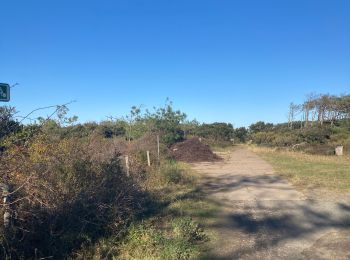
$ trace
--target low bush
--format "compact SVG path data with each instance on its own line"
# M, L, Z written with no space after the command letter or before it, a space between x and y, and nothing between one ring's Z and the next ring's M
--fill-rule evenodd
M316 126L318 127L313 127L301 129L290 129L286 127L277 127L273 130L268 130L259 132L251 133L250 136L251 140L256 144L261 145L279 147L288 147L294 150L301 150L309 153L318 154L316 153L329 155L333 153L334 155L334 148L337 143L342 145L347 146L348 142L348 139L350 135L348 131L341 128L320 127Z
M191 242L202 241L206 239L206 236L202 229L199 227L198 223L194 222L191 217L184 217L186 218L175 219L173 223L173 228L175 235L179 238L181 238L189 242Z
M308 128L299 130L298 133L298 134L302 140L308 143L313 144L324 144L330 139L331 133L331 129L329 128L314 127L312 128Z
M254 143L261 145L273 145L273 143L275 139L275 134L271 132L256 132L258 133L254 133L251 135L251 139L252 139Z

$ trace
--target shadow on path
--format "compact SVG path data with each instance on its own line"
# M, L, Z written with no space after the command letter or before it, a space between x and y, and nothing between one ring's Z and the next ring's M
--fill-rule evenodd
M195 169L201 174L201 184L198 188L211 202L219 206L222 210L213 219L212 223L207 227L218 233L218 240L213 247L212 253L203 258L208 259L350 259L350 202L345 202L314 200L308 200L282 177L273 174L272 167L250 151L249 150L234 151L227 161L214 164L195 165Z

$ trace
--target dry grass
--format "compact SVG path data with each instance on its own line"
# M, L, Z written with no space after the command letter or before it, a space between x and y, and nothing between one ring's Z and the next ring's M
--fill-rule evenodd
M288 178L294 185L303 190L309 189L333 191L339 193L350 193L350 159L349 155L343 156L331 156L313 155L296 152L275 149L263 147L250 146L250 149L260 155L274 166L276 172Z

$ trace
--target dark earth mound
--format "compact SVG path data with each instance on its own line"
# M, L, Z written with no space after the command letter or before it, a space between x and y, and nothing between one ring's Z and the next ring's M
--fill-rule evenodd
M172 156L177 160L181 161L190 162L210 162L217 161L221 159L220 157L213 153L209 146L203 143L197 138L192 138L182 142L174 144L174 145L170 147Z

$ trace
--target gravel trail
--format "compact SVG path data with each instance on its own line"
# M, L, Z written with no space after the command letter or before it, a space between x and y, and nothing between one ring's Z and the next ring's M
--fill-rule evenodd
M350 201L319 200L309 199L296 189L285 179L274 172L272 166L255 154L244 147L238 147L233 152L219 154L225 159L214 163L198 163L192 165L201 177L201 188L210 200L219 205L222 210L217 215L208 228L214 231L217 235L218 239L214 242L213 249L207 259L350 259Z

